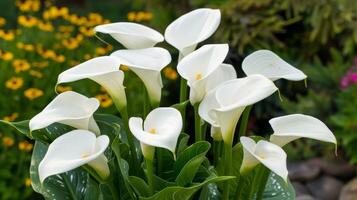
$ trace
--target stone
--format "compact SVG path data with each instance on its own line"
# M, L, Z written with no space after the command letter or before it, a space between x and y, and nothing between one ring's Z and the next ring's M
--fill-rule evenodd
M292 182L293 188L294 186L296 196L306 195L310 194L308 190L304 185L299 182Z
M306 162L289 162L287 166L288 167L289 175L289 179L292 181L307 181L315 179L320 173L320 169L318 166L310 164Z
M337 200L339 196L341 190L343 186L342 182L330 176L323 175L325 176L322 176L317 179L307 183L307 187L310 192L315 198L323 200Z
M329 161L322 158L313 158L308 161L309 164L314 165L320 167L322 171L326 174L336 177L346 180L348 180L353 177L357 175L357 166L349 164L347 161L341 160L335 160Z
M296 200L317 200L315 198L309 195L303 195L302 196L298 196L297 195Z
M339 200L357 200L357 177L355 178L349 182L343 187L340 195Z

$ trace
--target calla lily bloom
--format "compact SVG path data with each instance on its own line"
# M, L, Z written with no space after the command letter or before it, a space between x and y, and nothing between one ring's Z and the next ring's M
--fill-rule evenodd
M182 117L179 111L173 108L167 107L160 107L151 111L147 116L144 122L142 118L136 117L131 117L129 120L129 126L130 130L136 138L140 141L143 154L146 159L152 160L153 158L154 147L158 147L167 149L172 152L175 157L175 152L177 141L182 129Z
M66 83L88 78L96 82L106 89L113 99L118 108L121 109L127 105L126 99L125 88L123 84L124 78L124 73L119 69L122 63L122 61L118 58L110 56L103 56L101 57L94 58L87 61L69 69L61 73L58 78L57 84Z
M49 146L47 151L43 159L40 163L38 168L39 176L41 183L48 177L52 175L63 173L74 169L83 165L87 164L91 167L104 179L108 177L110 173L109 168L107 163L108 161L103 153L109 144L109 136L103 135L96 137L92 132L84 130L75 130L62 135L54 140Z
M234 130L239 119L246 106L252 105L274 93L277 89L272 81L260 75L253 75L247 77L226 81L207 94L199 106L199 113L200 117L215 127L220 127L222 135L223 141L228 144L232 142Z
M311 116L300 114L294 114L290 115L274 118L269 121L269 122L273 129L274 134L270 136L270 141L280 146L283 146L288 143L294 140L301 138L309 138L318 140L332 143L337 145L337 141L334 135L328 127L322 122L318 119Z
M72 91L68 91L58 95L54 100L45 107L43 111L42 111L31 119L29 123L30 130L32 131L44 128L56 122L68 125L74 127L78 129L82 129L89 130L99 135L100 131L93 117L93 113L97 110L100 104L96 98L87 98L87 97Z
M183 15L174 21L166 28L165 33L165 37L166 41L180 51L180 56L185 56L192 52L196 48L197 44L205 40L209 37L215 32L219 25L221 19L221 15L220 10L216 9L203 8L201 9L197 9Z
M145 85L149 95L152 104L156 104L160 102L161 96L161 90L163 86L162 82L161 73L160 75L161 70L171 62L171 57L169 52L165 49L157 47L148 48L135 50L118 50L110 55L120 58L123 62L122 64L128 67L135 73L138 75Z
M243 159L240 170L240 173L243 174L252 169L260 163L282 178L287 182L288 175L287 164L286 165L287 156L285 152L282 148L275 144L262 140L258 141L257 143L252 139L248 137L244 137L239 138L243 148Z
M128 49L137 49L153 47L158 43L164 41L164 37L160 33L153 29L143 25L135 23L129 22L119 22L115 23L100 25L95 27L93 31L98 32L109 34L116 40Z
M179 63L177 67L178 72L183 78L187 80L187 83L190 88L190 96L189 98L192 105L193 105L201 101L207 92L212 89L219 84L222 79L231 79L236 78L236 74L233 67L229 65L221 65L223 62L227 54L229 49L227 44L216 44L212 45L205 45L190 54L182 59Z
M242 68L244 72L247 76L254 74L260 74L274 81L282 78L293 81L297 81L306 79L307 77L302 71L294 67L285 61L273 52L268 50L258 50L249 55L243 60L242 64Z

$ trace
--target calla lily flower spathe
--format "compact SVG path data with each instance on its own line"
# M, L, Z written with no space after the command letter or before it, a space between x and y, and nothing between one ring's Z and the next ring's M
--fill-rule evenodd
M274 81L282 78L293 81L297 81L306 79L307 77L302 71L294 67L285 61L273 52L268 50L258 50L249 55L243 60L242 64L242 68L245 74L248 76L255 74L260 74Z
M116 40L128 49L137 49L153 47L158 43L164 41L164 37L160 33L155 30L143 25L135 23L127 22L119 22L115 23L100 25L95 27L93 31L98 32L109 34Z
M318 119L311 116L300 114L294 114L290 115L274 118L269 121L269 122L273 129L274 134L270 136L270 141L280 146L283 146L288 143L294 140L301 138L309 138L318 140L332 143L337 145L337 141L334 135L328 127L322 122Z
M197 44L205 40L209 37L215 32L218 27L220 22L221 16L220 10L216 9L203 8L201 9L197 9L186 14L180 17L174 21L166 28L165 33L165 38L167 42L179 50L181 56L183 57L187 55L192 52L196 48Z
M30 130L32 131L44 128L56 122L64 124L80 129L90 130L98 135L101 133L93 117L93 113L97 110L100 104L96 98L88 98L80 94L71 91L67 91L58 95L54 100L45 107L43 111L42 111L31 119L29 123Z
M40 162L38 170L41 183L48 177L52 175L63 173L74 169L83 165L87 164L91 167L104 179L108 177L110 173L109 168L107 163L108 161L103 153L109 144L109 136L103 135L97 137L91 132L84 130L75 130L62 135L54 140L49 146L47 151L42 161Z
M207 92L215 87L222 82L232 79L236 78L236 74L234 68L230 65L222 64L228 52L228 44L215 44L213 45L205 45L190 54L182 59L179 63L177 67L178 72L183 78L187 80L187 83L190 88L190 94L189 98L192 105L196 104L202 100Z
M213 126L221 128L222 138L225 143L231 143L233 139L233 134L237 123L245 107L253 104L273 94L277 89L273 82L265 77L260 75L253 75L247 77L226 81L207 94L199 106L199 113L200 117Z
M125 88L123 84L124 78L124 73L119 68L123 62L118 58L110 56L103 56L101 57L94 58L87 61L69 69L61 73L58 78L57 84L66 83L88 78L96 82L106 89L113 99L116 105L120 110L127 105L126 99Z
M172 152L175 157L175 152L177 141L182 129L182 117L179 111L173 108L167 107L160 107L151 111L147 116L144 122L142 118L136 117L131 117L129 120L129 126L130 130L133 134L140 142L144 157L152 161L153 157L154 147L158 147L167 149Z
M138 75L145 85L152 104L159 104L161 97L161 90L163 86L162 81L161 74L161 70L171 62L171 56L169 52L165 49L157 47L148 48L135 50L118 50L110 55L120 58L125 66L129 67L132 71Z
M287 156L284 150L279 146L269 142L262 140L258 141L257 143L252 139L248 137L244 137L239 138L243 148L243 160L241 165L240 172L242 174L253 169L257 164L261 163L273 172L284 179L287 182L288 175L287 164L286 165Z

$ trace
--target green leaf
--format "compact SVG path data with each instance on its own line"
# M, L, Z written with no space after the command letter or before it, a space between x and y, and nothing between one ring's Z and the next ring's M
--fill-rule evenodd
M36 141L31 160L30 175L32 182L32 186L35 191L43 195L47 199L66 199L70 200L74 199L78 199L95 200L99 198L99 190L98 185L95 181L91 179L88 173L84 170L80 168L73 170L60 174L51 176L46 179L42 185L40 182L38 172L38 166L40 162L43 158L47 150L47 146L39 141Z
M129 176L128 179L129 182L134 189L136 193L140 195L141 196L146 197L150 195L150 192L149 187L146 182L142 179L138 177L134 176Z
M185 109L189 102L189 100L186 100L186 101L172 105L171 107L172 107L176 109L181 112Z
M190 187L184 187L176 186L168 187L164 189L152 196L147 198L143 197L139 199L146 200L189 200L199 189L208 184L211 183L219 182L229 180L235 177L230 176L219 176L221 177L216 177L210 178L203 182L198 184L196 184Z
M266 187L263 194L263 199L266 200L282 200L280 199L289 200L295 200L295 191L290 181L287 183L280 177L273 173L271 173L268 180Z

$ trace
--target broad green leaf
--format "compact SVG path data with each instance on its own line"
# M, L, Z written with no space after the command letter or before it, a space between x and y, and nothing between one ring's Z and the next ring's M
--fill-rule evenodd
M185 109L189 102L189 100L186 100L186 101L172 105L171 107L172 107L176 109L182 113L183 110Z
M263 199L266 200L283 200L281 199L288 200L295 200L295 191L290 181L287 183L280 177L273 173L271 173L268 180L266 187L263 194Z
M134 176L129 176L128 179L129 182L134 189L136 193L143 197L146 197L150 195L150 192L149 187L146 182L142 179L138 177Z
M189 135L185 133L181 133L179 137L178 142L176 153L177 154L179 155L184 150L188 147Z
M168 187L164 189L152 196L147 198L143 197L140 198L143 200L188 200L200 189L204 186L210 183L212 183L230 180L231 179L235 177L229 176L219 176L221 177L216 177L210 178L203 182L198 184L194 184L193 186L189 187L184 187L176 186Z

